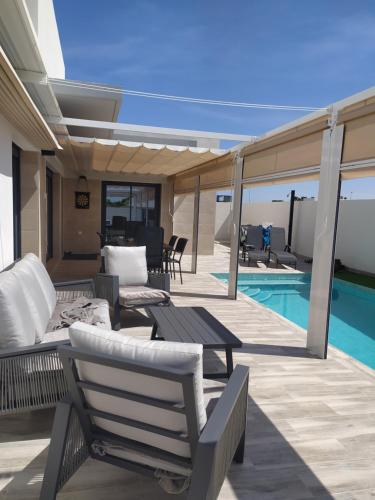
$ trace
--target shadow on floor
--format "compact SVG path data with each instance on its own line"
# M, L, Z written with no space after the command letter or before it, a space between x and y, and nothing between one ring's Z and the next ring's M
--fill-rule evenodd
M314 473L295 450L282 433L283 428L293 438L292 432L283 420L277 419L277 426L273 423L249 395L248 402L248 414L245 459L244 464L233 464L229 472L227 480L223 485L219 499L232 500L295 500L312 499L329 500L333 498ZM163 492L154 480L94 460L88 459L66 484L61 493L62 498L81 500L92 500L123 499L125 488L127 500L136 500L140 498L153 498L153 500L171 500L171 496ZM9 477L9 483L0 490L0 498L32 500L38 498L48 452L47 444L44 449L31 459L29 463L16 472L0 472L0 481L4 484ZM24 423L28 422L29 430L35 440L34 430L49 427L51 411L39 411L28 415ZM15 425L12 432L8 432L7 441L13 446L24 447ZM183 500L184 496L172 496L176 500ZM310 453L320 453L313 446ZM15 417L17 421L19 425L23 417Z
M186 292L177 292L173 291L172 293L171 291L172 300L173 302L173 297L189 297L215 299L228 299L227 295L223 294L213 294L215 293L209 294L200 293Z
M234 350L235 352L242 353L258 354L258 355L294 357L314 359L315 358L305 347L291 346L276 345L253 343L255 344L247 343L243 343L242 348Z
M310 499L329 500L334 498L317 477L280 431L249 395L248 402L248 414L245 459L243 464L233 464L228 475L228 485L224 484L221 494L223 499L233 498L240 500L297 500ZM282 429L284 422L279 421L278 424ZM322 451L321 459L325 458Z

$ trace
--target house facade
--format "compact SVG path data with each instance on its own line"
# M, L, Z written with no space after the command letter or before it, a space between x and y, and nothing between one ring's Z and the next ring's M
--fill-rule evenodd
M172 232L174 211L176 229L191 240L192 231L191 200L188 196L181 198L175 212L172 182L173 175L225 153L220 147L220 139L246 139L246 137L122 124L117 122L122 100L121 88L67 80L65 76L65 65L52 0L17 0L1 4L0 13L1 73L0 132L0 267L5 268L12 260L32 251L45 262L62 258L65 252L97 253L100 247L97 233L102 232L116 214L135 221L144 221L164 227L166 239ZM201 236L200 249L202 253L210 253L213 247L213 230ZM214 210L214 193L206 193L201 198L202 213ZM78 206L84 197L89 199L85 207Z

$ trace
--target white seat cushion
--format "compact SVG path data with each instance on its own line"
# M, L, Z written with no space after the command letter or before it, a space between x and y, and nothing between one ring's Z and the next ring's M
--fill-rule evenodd
M119 276L119 286L136 285L143 286L147 284L148 278L146 256L146 246L136 247L126 247L104 246L105 266L106 273L112 275Z
M46 295L43 290L41 282L35 277L35 273L33 270L33 264L28 260L22 259L21 261L17 262L11 271L17 278L19 284L22 288L32 317L35 328L35 342L37 343L42 341L50 318L50 307Z
M23 290L16 275L11 271L0 272L0 349L8 349L29 346L35 344L35 339L36 333L33 319Z
M51 317L56 305L56 292L53 284L48 273L43 264L37 256L29 252L22 260L26 263L30 264L31 269L35 277L38 281L43 291L46 300L48 305L50 317Z
M69 335L73 346L94 353L114 356L130 361L155 365L156 368L161 366L184 370L192 373L195 392L195 403L199 429L204 428L207 418L203 394L203 345L137 339L112 331L106 331L96 327L76 322L69 328ZM181 384L176 382L85 362L78 362L79 376L84 380L177 404L183 404L183 396ZM94 408L177 432L186 435L187 427L185 415L104 394L86 390L85 392L88 403ZM123 424L95 417L95 424L112 433L141 442L184 457L190 457L190 448L188 444L169 437L127 426Z
M162 303L168 303L170 300L170 294L163 290L142 286L120 286L119 291L119 300L120 304L124 307L135 307L139 305L156 305Z

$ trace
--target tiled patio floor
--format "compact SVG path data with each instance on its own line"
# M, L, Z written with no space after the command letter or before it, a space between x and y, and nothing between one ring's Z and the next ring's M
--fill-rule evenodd
M176 305L199 305L205 307L243 340L243 348L234 354L235 362L250 365L251 375L249 394L248 428L245 464L233 466L219 499L232 500L292 500L313 499L368 500L375 497L375 372L363 367L336 349L329 349L329 358L325 361L311 358L305 350L305 333L279 317L271 311L243 296L236 301L227 300L225 287L211 276L210 272L228 272L228 249L217 245L215 256L200 257L198 275L184 274L184 285L173 281L173 300ZM47 411L18 417L8 417L0 420L0 498L21 499L37 498L46 457L52 413ZM59 498L79 500L149 499L157 500L171 498L161 492L156 483L149 479L89 460L64 488ZM214 353L205 360L212 369L221 370L222 353ZM129 326L139 321L148 324L140 314L124 317L124 326ZM250 271L255 269L244 267L240 272ZM190 264L185 258L185 269Z

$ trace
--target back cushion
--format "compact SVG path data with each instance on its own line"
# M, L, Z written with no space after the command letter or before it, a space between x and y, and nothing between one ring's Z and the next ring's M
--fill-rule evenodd
M46 269L40 259L36 255L29 253L21 260L29 265L32 272L39 284L43 292L45 299L47 303L50 316L51 317L56 305L57 300L56 296L56 292L54 286Z
M35 344L35 337L36 333L33 319L23 290L16 275L11 271L0 272L0 349L8 349L29 346Z
M94 353L114 356L130 361L155 365L156 369L159 366L182 369L193 373L195 396L195 403L199 429L203 428L207 419L203 395L203 345L137 339L114 331L105 331L96 327L77 322L70 327L69 334L73 346ZM157 378L86 362L78 362L79 375L84 380L177 404L184 402L181 383ZM118 415L157 426L166 429L187 434L186 419L184 415L88 390L85 390L86 399L92 407ZM100 418L94 417L95 424L110 432L186 457L190 457L190 449L188 444L174 439Z
M147 283L148 279L146 256L146 247L123 247L105 246L104 249L105 265L106 273L113 275L119 276L119 282L120 286L133 285L138 285L143 286Z
M42 341L50 318L50 309L46 295L43 291L42 285L35 276L31 263L22 259L21 261L17 262L11 271L18 279L19 286L21 286L25 296L32 317L36 335L35 342L37 343Z

